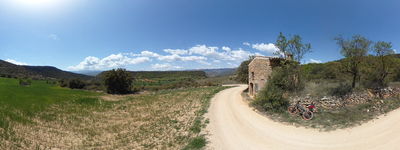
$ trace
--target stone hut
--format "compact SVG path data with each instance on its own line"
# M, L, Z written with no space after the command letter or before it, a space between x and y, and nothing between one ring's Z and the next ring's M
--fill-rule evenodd
M282 58L275 57L261 56L256 56L249 64L248 66L249 70L249 89L248 91L250 96L256 96L259 91L263 88L265 87L267 81L271 74L274 67L279 65Z

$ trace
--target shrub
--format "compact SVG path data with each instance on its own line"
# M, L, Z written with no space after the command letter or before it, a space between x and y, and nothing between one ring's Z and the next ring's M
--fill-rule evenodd
M66 79L62 79L58 81L60 82L59 83L60 87L68 87L68 80Z
M262 91L261 91L260 95L254 103L256 105L260 106L267 111L274 112L282 112L286 109L289 104L288 100L283 97L284 91L276 86L272 85L273 84L268 84L266 88Z
M332 88L330 91L330 95L335 96L337 96L342 97L348 94L349 93L351 93L353 88L352 87L350 84L343 83L339 83L339 84L336 88Z
M26 78L24 79L19 79L19 85L22 86L27 86L31 85L32 81L30 79Z
M131 90L131 86L133 82L133 78L131 74L127 71L124 69L116 69L118 70L113 69L113 70L108 71L105 73L104 80L105 85L107 89L107 93L114 94L127 94L132 92Z
M242 62L238 68L236 72L236 80L243 83L248 83L248 77L249 79L248 70L248 66L250 62L254 59L254 56L250 56L248 60Z
M289 104L289 101L283 96L286 92L297 90L294 86L295 82L296 82L293 77L294 73L290 70L290 67L286 66L281 66L283 67L278 67L274 69L274 71L271 76L267 83L266 87L259 93L259 95L254 103L256 105L260 106L267 111L272 112L278 113L280 112L284 112Z
M86 85L85 82L79 79L73 79L69 81L68 87L72 89L83 89L85 86Z

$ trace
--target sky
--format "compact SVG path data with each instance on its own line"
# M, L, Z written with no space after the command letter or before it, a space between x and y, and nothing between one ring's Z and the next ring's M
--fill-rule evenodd
M276 49L274 43L280 31L289 36L299 34L305 43L311 43L313 52L306 55L302 63L333 61L344 57L340 55L340 50L333 39L339 35L348 38L355 34L359 34L373 41L383 41L392 42L394 49L400 49L400 1L396 0L279 0L273 1L265 0L120 0L0 0L0 59L23 65L55 66L61 69L72 71L95 70L106 70L114 68L126 68L130 70L178 70L216 68L230 68L235 67L252 55L272 56Z

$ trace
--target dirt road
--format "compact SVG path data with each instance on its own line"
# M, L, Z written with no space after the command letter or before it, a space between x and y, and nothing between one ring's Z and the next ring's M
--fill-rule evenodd
M383 150L400 149L400 110L396 110L390 113L386 116L382 116L377 119L357 127L329 132L320 132L314 129L308 129L301 127L296 127L282 124L271 120L255 112L249 107L247 103L243 101L240 94L248 86L242 86L231 88L218 93L212 100L209 112L206 116L211 120L206 130L209 134L208 139L210 143L208 143L207 149L238 150L242 150L283 149L305 149L309 150L334 149L349 149L353 150L358 149L364 150L369 149Z

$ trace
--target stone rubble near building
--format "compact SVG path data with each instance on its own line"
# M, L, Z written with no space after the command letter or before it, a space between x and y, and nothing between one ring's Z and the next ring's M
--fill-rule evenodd
M385 98L386 99L392 97L400 96L400 88L394 88L388 87L383 89L377 90L369 90L361 92L357 92L346 95L342 97L334 96L325 96L321 98L313 97L309 95L301 97L298 96L289 98L292 104L296 103L298 100L302 104L310 104L311 102L315 102L316 107L319 108L317 107L328 109L337 109L345 106L349 106L353 105L362 104L369 102L375 99L383 99L377 102L384 103Z

